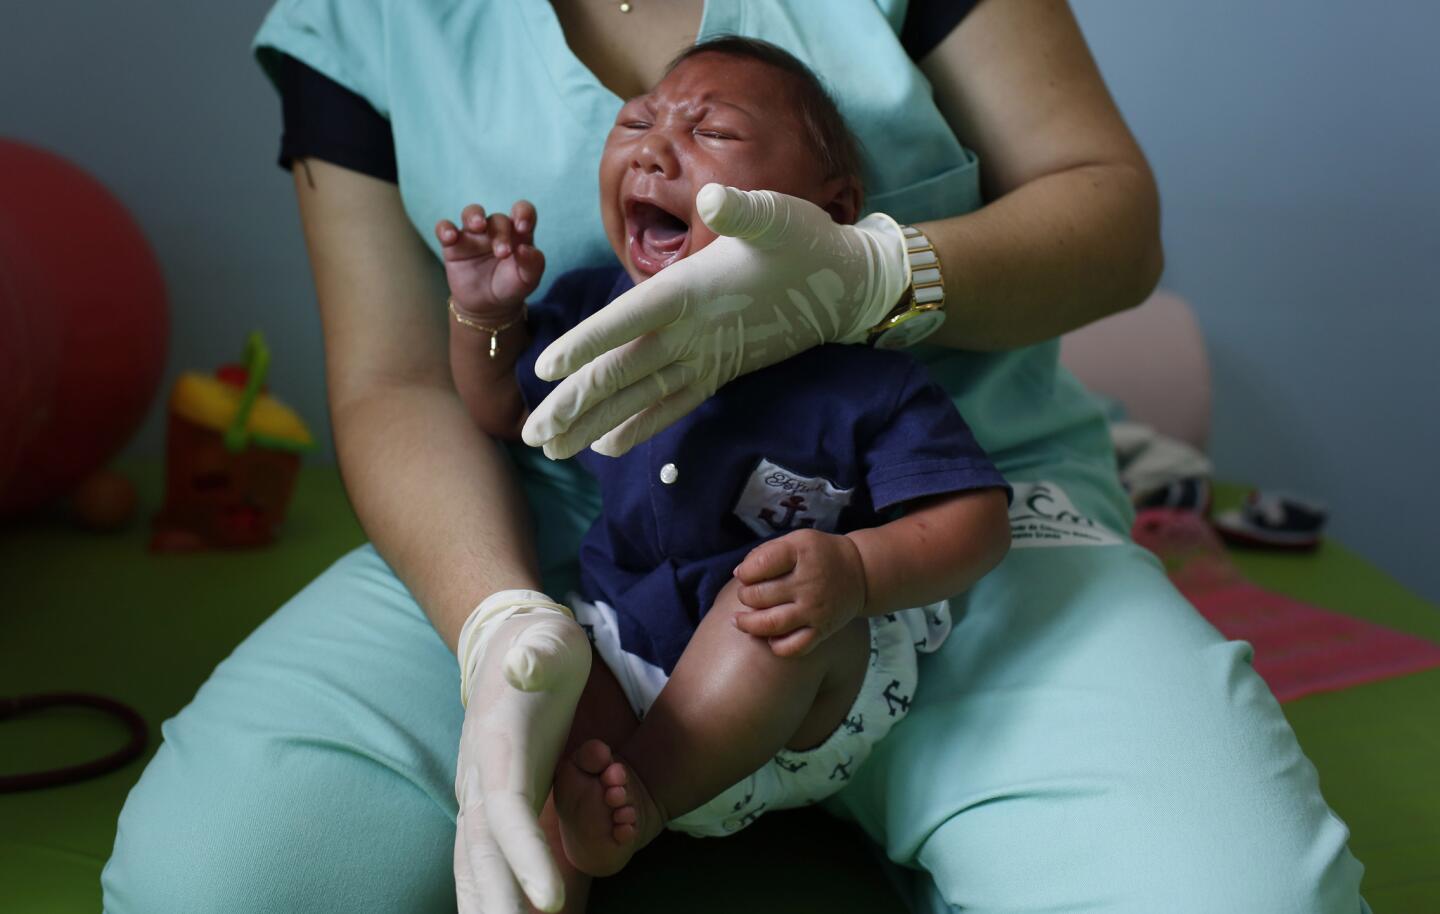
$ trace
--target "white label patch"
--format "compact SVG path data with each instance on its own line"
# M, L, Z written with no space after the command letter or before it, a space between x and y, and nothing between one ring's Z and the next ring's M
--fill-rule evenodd
M1120 537L1079 512L1064 491L1055 482L1014 483L1010 515L1012 548L1115 545L1122 542Z
M750 529L763 537L808 527L827 532L836 530L839 514L850 502L853 489L840 489L824 478L802 476L762 458L750 476L733 511Z

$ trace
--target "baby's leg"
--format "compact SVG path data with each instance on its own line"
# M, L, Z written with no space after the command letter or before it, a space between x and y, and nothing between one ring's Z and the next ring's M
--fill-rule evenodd
M869 652L869 619L857 619L803 657L775 657L766 640L738 632L730 619L746 609L736 600L734 581L722 591L678 662L671 678L630 738L617 745L598 740L582 744L572 759L576 766L599 781L601 802L569 803L565 784L557 780L556 797L562 833L586 820L614 823L611 841L566 841L566 852L580 870L605 876L622 869L634 852L658 835L666 822L699 806L763 765L781 748L806 749L820 744L840 725L863 683Z

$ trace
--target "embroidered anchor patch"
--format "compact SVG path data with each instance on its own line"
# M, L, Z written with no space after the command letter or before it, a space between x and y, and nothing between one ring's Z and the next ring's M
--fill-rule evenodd
M854 489L841 489L827 479L801 475L762 458L747 481L734 508L735 515L759 536L767 537L797 529L812 528L832 533L836 528L840 514L850 502Z

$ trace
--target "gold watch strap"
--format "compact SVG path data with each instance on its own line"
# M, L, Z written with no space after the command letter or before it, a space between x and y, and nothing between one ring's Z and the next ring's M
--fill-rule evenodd
M461 325L476 331L490 334L489 358L495 358L498 350L498 335L524 321L527 315L527 308L523 305L518 316L506 323L496 327L488 327L462 315L458 312L452 295L448 300L448 309L452 317Z
M945 295L943 274L938 255L928 237L915 226L901 224L901 229L905 239L907 257L911 271L911 282L900 302L881 322L871 329L868 339L870 344L893 348L896 340L892 339L889 345L881 342L884 337L891 336L901 340L899 347L911 345L933 332L944 320Z
M936 308L943 308L945 298L943 276L938 255L929 239L917 227L902 224L911 271L912 306L932 305Z

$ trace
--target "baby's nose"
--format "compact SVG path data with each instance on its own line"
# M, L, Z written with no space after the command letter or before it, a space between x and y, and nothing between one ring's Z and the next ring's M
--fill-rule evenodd
M665 177L675 177L678 172L678 165L673 148L666 137L652 130L640 143L631 166L645 173L657 173Z

